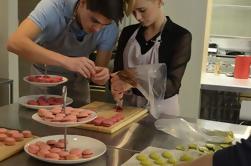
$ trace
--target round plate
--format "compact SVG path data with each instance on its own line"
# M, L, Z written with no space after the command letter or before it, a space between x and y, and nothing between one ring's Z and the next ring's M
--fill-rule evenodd
M45 98L54 97L59 98L63 96L55 95L42 94L40 95L35 95L23 96L18 99L18 103L23 106L28 108L35 109L53 109L51 108L58 106L62 106L60 105L53 105L45 106L31 105L27 104L27 101L30 100L36 100L39 98L37 97L43 96L47 97ZM74 100L69 97L67 97L66 104L67 105L71 104L73 101Z
M47 86L45 87L55 86L61 84L62 84L68 81L69 80L65 77L59 76L61 77L64 79L60 82L52 83L47 83L37 82L33 82L28 80L28 77L33 76L44 76L42 75L28 75L30 76L25 76L23 79L24 81L30 84L37 86ZM59 75L49 75L47 76L54 77L58 76Z
M38 122L49 126L58 127L70 127L79 126L79 125L87 123L93 120L97 117L97 115L93 110L92 112L88 117L84 118L83 118L81 122L51 122L45 121L36 113L32 115L32 119Z
M35 139L27 143L24 147L25 152L31 156L35 158L46 162L58 164L76 164L85 162L96 159L97 158L105 153L107 149L105 144L98 140L88 137L76 135L67 135L67 139L68 145L67 149L78 148L85 150L83 149L89 149L93 151L94 153L92 157L84 159L72 160L54 160L50 159L42 158L30 153L28 150L28 146L31 144L33 144L36 142L41 141L45 142L48 140L55 140L62 139L65 137L62 135L55 135L51 136L48 136Z

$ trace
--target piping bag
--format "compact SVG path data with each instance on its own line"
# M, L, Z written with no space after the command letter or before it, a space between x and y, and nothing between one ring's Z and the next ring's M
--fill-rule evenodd
M195 142L205 142L222 143L231 142L233 138L232 134L227 132L214 130L212 131L204 129L192 124L181 118L164 119L160 119L161 109L160 103L164 100L164 98L166 87L167 73L166 64L159 64L139 65L139 66L132 68L125 69L118 72L119 78L123 81L138 89L148 101L148 105L147 106L152 116L157 119L155 122L155 127L160 130L177 138L179 138L186 142L194 143Z
M158 110L159 106L157 104L164 100L164 96L166 88L166 82L167 72L166 65L163 63L159 63L157 64L139 65L133 68L128 68L118 72L117 74L122 81L126 82L139 90L147 100L148 102L147 106L151 114L155 119L159 118L160 113Z

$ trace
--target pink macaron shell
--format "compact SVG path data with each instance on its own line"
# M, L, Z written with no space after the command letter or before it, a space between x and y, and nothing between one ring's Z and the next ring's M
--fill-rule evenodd
M14 138L9 137L5 138L4 143L4 144L8 146L12 146L15 145L16 142Z
M19 131L15 130L8 130L6 133L7 135L13 137L11 136L15 133L19 133Z
M5 134L1 133L0 136L0 141L4 141L8 136Z
M70 154L68 151L66 151L62 150L62 151L58 153L60 157L62 157L66 158L66 156Z
M47 113L43 116L47 119L53 119L55 116L51 113L49 112Z
M0 128L0 134L5 134L8 130L5 128Z
M66 156L66 160L78 160L80 157L74 154L70 154Z
M12 136L17 142L19 142L23 140L24 139L24 135L20 133L13 133Z
M82 155L82 158L86 158L84 159L92 157L94 155L91 154L89 155Z
M82 151L82 155L91 155L95 153L93 151L89 149L86 149Z
M65 146L64 142L57 142L54 146L58 148L64 148Z
M53 146L58 142L55 140L47 140L47 142L46 143L51 146Z
M23 132L22 130L22 133L25 139L26 138L31 138L32 136L32 132L28 130L24 130Z
M82 153L82 150L78 148L74 148L70 150L69 153L75 155L79 157L81 157Z
M45 156L45 158L56 160L59 160L60 157L59 156L57 153L47 153Z
M77 121L77 117L73 115L66 115L68 116L64 117L62 121L65 122L76 122Z
M71 113L76 115L80 113L82 111L80 109L76 109L75 107L74 111L73 109Z
M67 116L63 113L59 113L54 116L58 117L63 117Z
M37 145L40 147L42 145L46 145L46 143L42 141L38 141L34 144Z
M52 147L46 144L40 144L39 146L41 150L50 150L51 148Z
M36 144L32 144L28 146L28 151L33 154L35 154L40 150L39 146L35 145Z
M61 122L62 121L64 117L62 117L58 116L57 118L57 116L55 117L50 121L55 122Z
M60 108L55 108L49 111L53 114L56 114L61 113L62 109Z
M44 117L45 115L48 111L49 110L43 109L39 109L37 112L40 117Z
M81 156L85 159L93 157L92 156L92 154L88 154L90 155L83 155Z
M78 114L80 114L76 112L72 112L68 115L72 115L77 117Z
M64 143L65 141L65 139L59 139L58 142L60 142ZM68 144L68 141L66 139L66 144Z
M58 153L62 151L62 149L54 147L55 148L51 148L50 151L50 152L54 153Z
M37 152L37 156L44 158L45 158L45 155L51 152L47 151L49 150L42 149Z

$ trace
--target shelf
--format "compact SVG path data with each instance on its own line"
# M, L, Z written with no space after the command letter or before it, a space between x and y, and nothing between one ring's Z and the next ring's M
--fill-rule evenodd
M215 8L220 8L224 7L235 8L250 9L251 11L251 4L249 5L234 5L220 4L216 4L212 6Z
M238 39L242 39L251 40L251 36L237 36L227 35L223 35L211 34L210 37L219 38L227 38Z

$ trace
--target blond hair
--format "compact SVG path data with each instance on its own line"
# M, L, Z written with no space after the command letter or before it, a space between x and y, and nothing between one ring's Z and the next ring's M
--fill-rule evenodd
M132 13L133 7L135 3L135 0L124 0L124 10L126 15L128 16Z
M126 15L128 16L132 13L133 7L135 3L136 0L124 0L124 10ZM164 5L164 1L166 0L160 0L161 5Z

